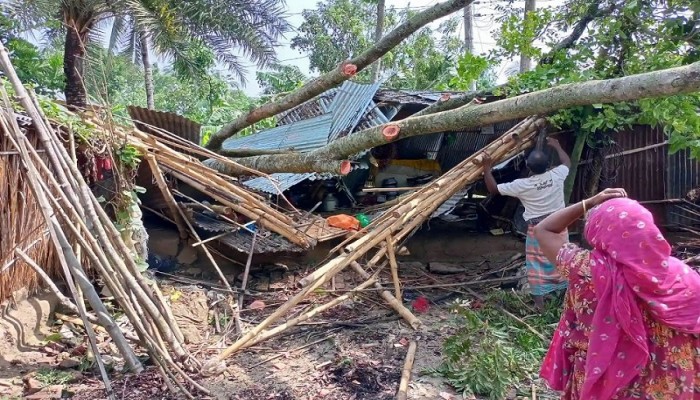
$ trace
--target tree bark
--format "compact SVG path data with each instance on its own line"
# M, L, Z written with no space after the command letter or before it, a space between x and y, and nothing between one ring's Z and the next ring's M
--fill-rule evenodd
M67 105L79 108L85 108L87 105L87 91L83 80L85 71L84 62L88 37L81 28L72 25L68 25L66 32L64 52L64 64L65 86L64 92Z
M531 60L530 56L525 54L521 54L520 61L520 73L528 72L531 68ZM525 0L524 21L526 22L529 14L536 12L536 0Z
M382 37L384 28L385 6L385 0L377 0L377 17L374 38L375 43L380 41ZM373 81L376 82L379 80L381 69L381 57L373 65Z
M418 13L412 18L397 27L386 35L374 45L356 57L342 64L336 69L320 76L306 84L296 91L291 93L276 101L268 103L247 113L224 127L218 132L212 135L206 147L213 150L219 149L224 140L232 136L241 130L261 120L281 113L305 102L350 78L383 56L420 28L433 21L450 14L472 3L474 0L447 0Z
M697 92L700 88L700 61L686 66L640 74L619 78L564 85L486 104L464 106L450 111L410 118L361 131L350 136L346 136L312 152L302 154L270 155L242 158L234 160L245 167L253 167L264 173L283 172L315 172L311 167L316 159L331 160L343 160L362 151L402 139L415 136L445 131L466 130L533 115L545 115L561 109L583 105L629 101L645 98L660 97Z
M140 39L140 44L141 56L143 67L147 104L147 108L151 110L155 109L154 98L154 87L152 67L149 54L150 46L148 40L148 33L144 30L139 31Z
M564 183L564 198L567 205L570 201L570 199L573 192L575 180L577 175L581 157L589 134L588 132L579 131L575 139L574 147L570 156L571 160L571 165L569 169L569 173Z

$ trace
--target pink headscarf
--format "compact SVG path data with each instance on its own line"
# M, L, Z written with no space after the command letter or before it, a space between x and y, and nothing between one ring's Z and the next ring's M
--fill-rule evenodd
M642 306L658 321L678 331L695 334L700 333L700 276L680 260L671 256L671 247L655 224L651 213L636 201L624 198L610 200L592 209L589 213L585 229L585 238L594 247L590 258L592 278L598 299L598 304L594 312L585 370L585 377L580 398L594 400L604 400L609 399L636 378L649 361L648 341L641 311Z

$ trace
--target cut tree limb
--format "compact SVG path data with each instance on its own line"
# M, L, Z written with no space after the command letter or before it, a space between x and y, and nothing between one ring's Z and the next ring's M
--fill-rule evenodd
M440 18L453 13L472 3L474 0L449 0L435 5L420 12L385 35L371 47L356 57L347 61L334 70L324 74L277 101L266 104L247 113L224 127L218 132L212 135L206 147L210 149L219 149L224 140L232 136L241 130L257 122L293 108L334 87L349 79L356 73L361 71L390 51L404 40L422 27Z
M457 130L465 130L533 115L544 115L570 107L600 103L610 103L656 97L662 97L697 92L700 88L700 61L690 65L607 80L597 80L560 86L486 104L464 106L450 111L409 118L390 124L399 127L400 133L390 140L382 133L386 125L374 127L339 139L323 147L308 153L241 158L236 160L240 164L268 173L275 172L316 172L310 168L316 159L343 159L362 151L383 145L389 142L410 137L432 133Z

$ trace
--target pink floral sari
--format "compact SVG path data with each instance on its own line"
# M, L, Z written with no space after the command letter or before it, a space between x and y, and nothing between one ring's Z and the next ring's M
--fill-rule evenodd
M679 260L670 256L671 248L656 226L650 213L637 202L627 199L614 199L594 208L589 214L584 236L593 247L592 251L583 250L572 244L565 245L559 252L557 266L561 274L569 278L566 306L541 369L541 375L553 389L563 391L565 399L607 400L612 399L700 399L700 279L700 275Z

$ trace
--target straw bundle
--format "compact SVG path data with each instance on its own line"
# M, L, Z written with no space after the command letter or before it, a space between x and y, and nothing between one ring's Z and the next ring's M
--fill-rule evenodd
M60 277L60 268L57 262L56 255L50 243L47 231L47 227L37 203L22 175L20 165L21 161L19 155L6 138L5 132L1 132L0 145L0 301L7 299L17 290L25 288L31 292L37 289L40 281L33 269L15 255L14 249L18 248L22 250L39 263L46 266L46 272L52 277ZM31 135L30 139L36 146L37 138Z

